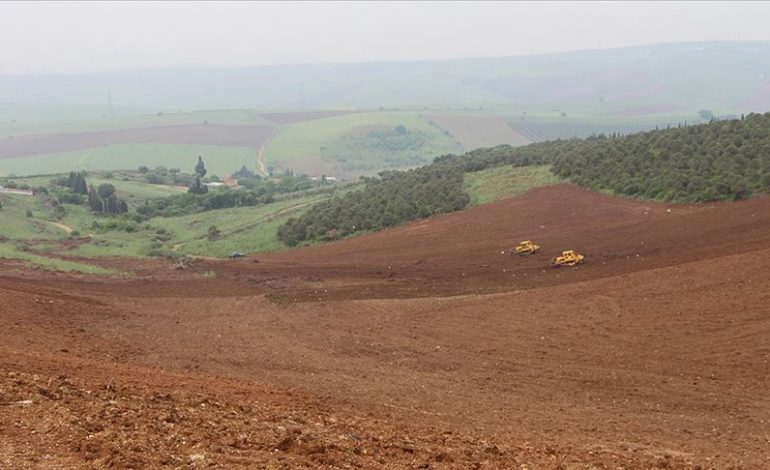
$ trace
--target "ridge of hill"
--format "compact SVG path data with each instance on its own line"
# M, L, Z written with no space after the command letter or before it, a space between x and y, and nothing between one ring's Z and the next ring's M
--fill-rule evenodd
M770 105L767 89L770 82L770 42L700 42L649 45L651 46L510 57L433 61L290 65L216 69L155 70L100 74L0 76L0 102L15 106L25 103L90 107L106 112L106 98L110 89L114 106L141 112L252 107L263 109L318 109L399 107L441 105L462 106L486 103L558 106L586 105L618 115L627 115L680 108L699 109L704 107L721 111L765 111Z

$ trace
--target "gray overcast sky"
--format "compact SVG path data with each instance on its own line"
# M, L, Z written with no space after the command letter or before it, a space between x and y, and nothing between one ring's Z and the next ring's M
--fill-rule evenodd
M0 73L83 72L157 68L264 65L269 64L431 59L502 56L700 40L770 40L770 2L584 2L580 3L542 2L313 2L169 2L56 2L44 3L0 2Z

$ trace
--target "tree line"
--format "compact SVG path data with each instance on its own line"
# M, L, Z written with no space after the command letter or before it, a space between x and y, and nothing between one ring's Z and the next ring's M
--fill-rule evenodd
M99 185L97 189L92 185L88 185L85 179L85 174L81 172L70 172L68 176L54 180L54 183L69 189L68 193L61 194L57 197L60 203L83 204L86 202L92 212L99 214L112 215L118 215L128 212L128 204L123 200L116 197L114 185L106 183Z
M408 171L384 171L376 178L366 178L364 190L352 192L318 203L302 216L290 219L278 229L278 238L291 247L304 241L315 240L329 240L347 236L360 231L381 230L404 222L464 208L469 203L469 196L462 190L463 174L462 169L453 165L434 164Z
M713 120L707 124L650 131L626 136L596 136L577 143L566 151L554 153L552 171L558 175L587 188L610 190L619 194L652 199L687 203L728 199L741 199L770 191L770 113L749 115L736 120L722 121Z

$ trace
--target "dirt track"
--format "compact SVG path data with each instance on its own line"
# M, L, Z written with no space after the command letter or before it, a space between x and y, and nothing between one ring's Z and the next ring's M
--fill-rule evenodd
M765 468L770 466L770 285L770 198L697 206L664 206L610 198L563 185L534 191L525 196L338 243L234 261L204 261L181 273L155 262L114 261L112 265L137 268L138 277L123 281L25 272L0 276L0 325L6 333L0 353L0 466L49 468L123 466L220 467L513 468ZM575 269L548 268L549 256L569 247L587 254L587 263ZM543 245L542 254L521 259L500 252L527 237Z

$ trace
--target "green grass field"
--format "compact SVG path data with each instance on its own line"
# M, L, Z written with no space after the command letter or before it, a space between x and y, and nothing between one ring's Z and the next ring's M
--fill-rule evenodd
M87 182L97 188L100 184L109 183L116 187L116 197L126 200L130 208L147 199L158 198L162 198L170 195L183 193L187 191L187 187L150 184L134 181L124 181L117 179L89 178Z
M142 165L150 167L163 166L170 168L181 168L188 172L192 171L199 155L203 157L210 175L224 176L232 173L244 166L254 168L256 161L255 149L245 147L233 147L198 145L146 144L118 144L96 148L9 159L0 159L0 175L27 175L61 173L73 171L105 171L125 169L135 169Z
M517 196L533 188L558 183L562 180L550 173L550 166L545 165L541 166L521 167L506 166L493 168L465 175L464 189L471 197L471 205L480 205L498 200Z
M313 204L329 197L325 194L285 200L264 206L226 209L170 218L156 218L148 222L153 226L164 228L172 235L172 239L164 245L182 254L223 257L234 251L253 253L274 251L285 248L284 244L278 240L276 233L278 227L289 218L298 216ZM210 240L206 237L210 226L216 226L221 232L220 239Z
M351 146L351 137L363 133L368 129L391 129L398 125L403 125L407 130L421 133L425 141L415 153L428 161L439 155L462 151L462 147L449 135L430 123L418 112L382 111L384 112L358 113L286 125L279 132L269 143L264 153L267 164L278 167L290 166L292 162L313 157L323 156L331 159L348 158L355 153L360 165L373 168L377 167L384 168L388 166L379 164L384 157L384 153L375 148L376 142L369 146L360 139L354 139L358 146Z

